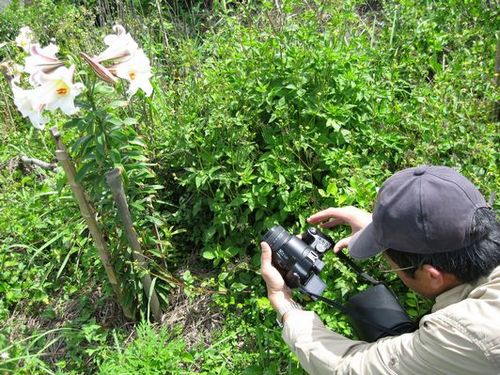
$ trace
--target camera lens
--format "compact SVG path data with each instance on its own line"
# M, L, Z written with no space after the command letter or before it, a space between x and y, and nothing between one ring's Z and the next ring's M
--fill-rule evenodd
M276 225L269 230L263 237L263 241L267 242L273 251L274 252L279 251L283 252L290 261L302 261L313 249L304 242L295 236L289 234L283 227Z
M281 248L285 243L289 241L292 236L282 227L278 225L276 225L269 230L262 238L262 240L268 243L272 250Z

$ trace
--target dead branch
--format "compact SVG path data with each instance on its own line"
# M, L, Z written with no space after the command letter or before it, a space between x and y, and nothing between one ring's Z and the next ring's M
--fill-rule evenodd
M36 166L46 170L55 171L53 172L57 171L57 164L55 163L49 163L36 158L30 158L26 156L21 156L20 160L24 165L28 166Z

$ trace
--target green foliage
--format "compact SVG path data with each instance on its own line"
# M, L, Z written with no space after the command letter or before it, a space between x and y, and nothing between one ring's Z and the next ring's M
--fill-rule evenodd
M10 177L4 177L3 181L10 184L4 186L0 200L0 204L4 209L0 221L0 236L3 240L0 246L0 264L2 264L2 272L0 276L0 292L2 296L0 304L0 315L6 319L7 309L22 301L27 301L33 305L39 303L48 304L52 293L62 287L64 291L71 294L82 280L87 278L80 268L83 263L89 262L84 250L88 245L87 238L81 234L85 230L80 219L71 213L75 208L67 191L60 197L50 183L30 176L20 177L20 172L16 172ZM72 273L73 285L64 285L65 274ZM38 194L31 194L34 188Z
M95 16L91 10L73 5L66 1L56 2L49 0L38 0L31 6L23 6L22 1L14 0L0 15L0 35L3 42L11 42L0 50L0 61L10 56L17 50L14 41L22 26L30 26L40 43L45 46L51 41L55 41L61 49L61 52L66 53L76 49L94 52L95 44L92 40L98 35L98 30L90 27L95 21Z
M494 94L490 81L478 78L487 70L470 77L462 73L463 66L475 66L478 70L491 68L494 40L477 39L489 24L488 9L478 5L476 9L476 29L465 31L464 25L473 21L465 8L457 5L450 14L448 4L410 7L388 4L384 14L359 15L349 3L342 9L329 7L307 10L292 6L281 18L283 24L274 25L263 15L245 23L233 18L224 19L225 25L189 50L191 69L157 103L165 108L157 136L162 165L170 166L181 189L174 195L181 209L175 213L182 227L193 225L198 229L190 232L193 245L203 247L203 256L218 265L222 261L230 262L237 255L251 254L259 235L274 222L293 228L304 225L306 217L320 207L352 204L369 209L381 182L396 170L419 163L449 164L474 177L487 192L495 183L494 125L489 122L489 112L480 100ZM368 33L363 31L371 16L375 27ZM320 11L329 13L328 23L319 17ZM433 59L440 50L442 56L437 65ZM475 87L463 95L459 94L467 87ZM458 37L463 43L452 42Z

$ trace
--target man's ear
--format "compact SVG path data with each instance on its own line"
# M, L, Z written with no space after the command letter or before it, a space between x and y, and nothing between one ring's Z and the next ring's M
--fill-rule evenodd
M420 272L419 277L422 277L427 286L429 290L432 294L437 295L461 283L455 275L442 271L429 264L425 264L416 272Z
M446 283L445 278L445 273L441 271L433 266L428 264L424 264L420 269L421 275L425 280L428 286L433 290L439 291Z

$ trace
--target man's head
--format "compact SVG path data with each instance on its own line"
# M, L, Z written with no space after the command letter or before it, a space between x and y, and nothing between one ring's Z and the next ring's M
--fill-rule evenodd
M496 219L495 214L492 210L485 208L477 210L474 216L470 233L475 240L469 245L454 251L431 254L421 254L404 252L392 249L388 249L383 253L391 264L397 268L406 268L397 273L408 287L427 297L433 297L450 288L461 283L473 282L490 274L492 270L500 264L500 225ZM421 288L414 284L418 279L422 280L421 284L426 286Z
M380 190L374 210L372 223L353 237L349 246L351 255L358 258L366 258L382 251L399 267L414 267L398 274L413 290L412 279L425 276L436 285L436 293L420 293L426 295L436 295L445 290L440 285L440 281L450 287L462 282L470 282L488 274L496 266L500 263L500 238L499 226L494 214L479 191L471 182L451 168L427 166L407 169L397 173L386 181ZM439 273L444 274L446 280L440 280Z

